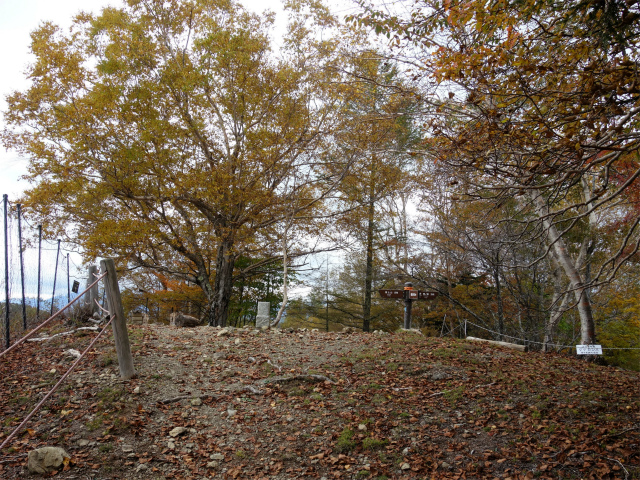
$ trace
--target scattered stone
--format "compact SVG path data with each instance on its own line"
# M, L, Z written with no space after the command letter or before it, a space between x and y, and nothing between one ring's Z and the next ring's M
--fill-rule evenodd
M148 469L148 466L145 464L139 464L136 469L136 472L139 472L144 471Z
M405 462L406 463L404 463L399 467L403 470L407 470L411 468L409 464Z
M28 457L28 469L30 473L46 474L59 469L64 463L65 459L70 459L71 457L64 449L57 447L43 447L29 452Z
M443 469L447 469L447 470L451 468L451 465L446 462L443 461L441 464L441 466Z
M363 431L367 431L367 426L364 424L359 424L358 426L358 430Z
M207 467L210 468L214 469L218 467L219 466L219 462L217 461L212 461L207 463Z
M58 371L54 368L50 370L49 372L50 374L54 374Z
M135 394L139 394L140 392L140 387L138 386L134 388L133 393Z
M169 441L167 445L168 449L172 450L175 449L176 446L174 442L173 441Z
M210 459L213 460L220 461L224 460L224 455L220 453L215 453L210 455Z
M78 358L82 355L81 354L78 350L74 349L68 349L63 352L64 354L73 358Z
M134 451L133 447L132 445L124 444L121 447L123 452L125 453L129 453Z
M451 377L452 376L447 373L442 371L435 371L428 376L432 380L441 380L450 379Z
M201 398L194 398L193 400L192 398L190 402L192 406L200 406L202 405L202 401Z
M176 437L186 432L187 430L187 428L183 427L176 427L170 431L169 434L172 437Z
M228 417L232 417L236 415L237 411L237 410L232 409L228 409L227 411Z
M77 445L81 447L87 446L90 444L90 440L81 438L77 441Z
M410 448L408 447L406 447L402 452L403 455L405 456L409 455L410 451Z
M230 332L228 328L224 328L217 333L217 337L227 336L231 333Z
M238 338L236 338L235 343L234 341L235 345L239 345L241 342L242 341Z

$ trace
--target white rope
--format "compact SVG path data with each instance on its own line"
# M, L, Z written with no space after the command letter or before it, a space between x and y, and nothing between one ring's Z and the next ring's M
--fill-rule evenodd
M473 323L474 322L467 321L467 323L476 327L484 330L488 332L524 342L545 345L545 343L541 342L533 341L515 337L490 330L486 328ZM602 347L603 350L640 350L640 348L632 347ZM575 348L575 345L567 345L553 344L547 343L546 345L549 346L559 347L566 348Z

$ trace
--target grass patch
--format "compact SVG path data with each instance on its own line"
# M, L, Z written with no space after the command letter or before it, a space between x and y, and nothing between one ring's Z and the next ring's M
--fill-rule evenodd
M342 453L351 451L355 448L356 444L353 440L354 435L354 431L347 428L342 431L339 436L336 443L336 447L337 451Z
M377 439L370 437L368 437L363 440L362 445L363 445L363 449L368 450L376 450L381 448L385 446L389 443L387 440L382 439Z

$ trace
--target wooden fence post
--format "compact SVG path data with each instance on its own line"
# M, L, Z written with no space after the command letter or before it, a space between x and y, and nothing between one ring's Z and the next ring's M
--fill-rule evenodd
M107 272L104 282L106 293L109 312L116 317L112 323L120 373L122 379L131 379L135 374L125 318L116 273L115 264L113 259L105 259L100 262L101 270Z
M98 298L98 283L92 287L88 293L87 301L88 309L87 307L88 313L91 316L99 310L98 306L96 302ZM93 265L88 267L87 287L93 283L97 279L98 270L97 266Z

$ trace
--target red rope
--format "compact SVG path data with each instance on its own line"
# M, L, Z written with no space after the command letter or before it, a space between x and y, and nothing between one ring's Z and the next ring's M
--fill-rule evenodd
M46 325L69 307L78 300L95 285L103 278L108 274L105 272L100 276L90 285L82 292L75 298L64 307L55 313L39 326L23 337L7 349L0 353L0 357L1 357L9 352L32 336Z
M65 380L96 342L102 334L111 323L115 317L115 313L109 321L93 340L80 356L47 394L34 408L18 427L16 427L13 431L4 441L0 446L0 450L5 447L8 443L26 424L46 401L55 391L61 383Z

